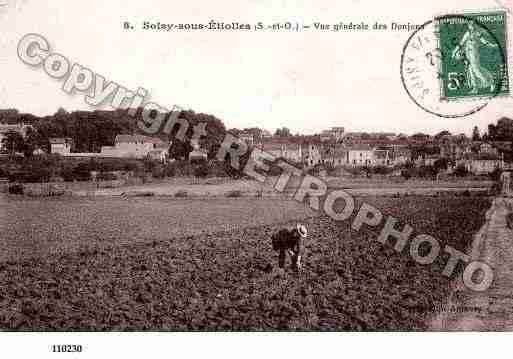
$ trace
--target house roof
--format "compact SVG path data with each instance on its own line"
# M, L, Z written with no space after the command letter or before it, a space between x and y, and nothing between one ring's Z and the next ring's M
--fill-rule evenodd
M148 154L153 155L162 155L160 154L168 152L164 149L154 149L156 150L152 150L148 152Z
M207 154L204 152L200 150L194 150L189 153L189 159L194 158L207 158Z
M0 133L6 133L12 131L20 132L22 130L22 126L15 124L14 125L8 124L0 124Z
M70 138L50 138L49 140L50 144L65 144L72 141L72 139Z
M277 151L282 149L283 148L288 148L289 144L288 145L283 143L275 143L269 142L271 143L264 143L259 146L262 150L263 151Z
M348 146L348 151L372 151L373 149L370 145L366 144L354 144L356 145Z
M264 151L275 151L283 149L289 151L297 150L299 145L298 143L295 143L287 141L265 141L267 142L262 142L258 144L256 146Z
M155 137L146 136L142 135L135 134L137 135L117 135L115 139L115 143L129 143L140 142L156 144L161 144L165 142L160 139Z
M469 154L465 154L464 158L474 160L478 160L482 161L486 160L495 161L500 160L500 156L496 155L492 153L467 153Z

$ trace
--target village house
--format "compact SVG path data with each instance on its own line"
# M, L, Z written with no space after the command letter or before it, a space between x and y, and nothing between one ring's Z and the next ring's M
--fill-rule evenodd
M411 150L404 146L395 146L393 150L393 164L396 165L403 165L411 161L412 154Z
M423 153L414 159L412 159L412 161L417 167L422 166L432 166L434 165L436 161L440 160L442 158L440 154L436 153ZM454 162L455 161L450 158L446 158L449 159Z
M252 145L254 144L254 138L252 134L243 132L238 136L240 140L245 141L247 144Z
M155 149L150 151L147 156L150 160L154 160L159 161L163 163L167 163L169 160L169 147L166 143L162 143L164 144L157 145Z
M449 159L453 160L457 160L461 158L466 154L471 152L472 146L470 142L460 137L456 136L447 136L441 140L438 146L440 150L440 157Z
M394 155L393 148L388 146L380 146L374 149L374 165L379 166L389 166L393 165L394 159Z
M344 146L339 145L333 146L328 148L323 151L323 163L333 165L331 166L335 167L343 166L347 164L347 150Z
M325 130L322 131L320 135L320 140L323 142L332 140L338 142L342 140L344 136L344 131L345 131L344 127L331 127L331 129Z
M473 147L474 147L475 152L481 154L488 154L498 156L499 152L497 148L492 144L488 142L476 142Z
M65 156L70 154L73 146L73 140L70 138L51 138L49 139L50 147L50 153L60 154L61 155Z
M285 144L277 142L264 142L257 144L257 146L256 147L265 152L272 155L273 157L278 158L283 157L283 155Z
M199 143L195 142L191 143L191 144L193 148L191 152L189 154L188 158L190 162L199 162L206 161L208 157L206 150L202 149Z
M347 159L347 163L353 166L370 166L374 165L375 161L374 151L373 148L368 145L354 145L349 147L348 146Z
M262 138L264 139L268 139L273 137L273 136L270 131L269 131L265 129L263 129L262 132Z
M276 158L284 158L291 161L298 163L302 162L302 148L301 144L284 139L279 140L271 141L264 141L256 145L257 148L272 155Z
M169 143L156 138L142 135L117 135L115 139L115 146L102 146L101 152L73 152L73 142L71 138L50 138L50 152L62 155L68 157L97 157L120 158L133 158L138 159L149 158L163 162L167 162L169 154Z
M303 147L302 152L303 156L302 161L306 166L314 166L318 164L322 163L322 147L314 143L307 143L302 146Z
M136 158L140 159L149 157L163 161L167 161L167 159L169 148L169 143L163 141L158 138L141 135L116 135L114 146L102 146L100 156L109 157L119 157Z
M469 153L464 158L457 160L454 168L460 166L464 166L467 171L476 175L490 174L498 168L503 168L504 164L502 158L496 154L484 153Z
M0 150L3 150L4 144L4 139L7 135L10 132L14 132L19 133L22 137L26 137L27 133L27 130L32 127L30 125L20 124L0 124Z

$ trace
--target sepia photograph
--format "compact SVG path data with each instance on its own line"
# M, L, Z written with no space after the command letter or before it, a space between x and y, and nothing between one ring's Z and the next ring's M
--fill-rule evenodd
M511 86L513 32L511 0L434 0L428 3L388 0L256 1L68 1L0 0L0 342L4 356L94 358L188 355L195 357L244 353L301 357L332 355L327 345L355 345L347 354L354 357L367 348L380 357L388 339L401 346L398 334L411 336L415 351L428 340L454 347L464 337L470 354L474 335L513 332L513 102ZM99 351L123 347L120 352Z

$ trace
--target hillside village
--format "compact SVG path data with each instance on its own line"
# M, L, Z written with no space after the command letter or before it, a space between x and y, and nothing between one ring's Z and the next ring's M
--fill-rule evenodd
M293 138L282 138L270 137L257 142L251 142L254 146L269 153L278 158L284 158L297 163L301 163L308 167L323 165L334 167L400 167L410 164L416 166L433 166L437 161L446 160L449 172L458 167L463 167L469 172L475 174L487 174L492 172L497 168L507 167L512 150L511 141L499 141L473 140L463 135L442 135L437 137L427 136L423 138L416 138L401 136L391 133L342 133L341 128L337 127L323 132L320 136L314 136L305 141L298 141Z
M418 134L408 135L385 132L368 133L362 132L346 132L345 127L333 127L311 136L291 135L289 129L278 129L274 135L268 131L256 128L243 130L233 129L228 131L238 136L251 147L259 149L307 169L343 169L360 168L371 169L382 168L387 173L399 171L403 168L437 167L437 171L442 170L446 173L453 173L457 170L476 175L485 175L506 167L510 167L513 160L512 138L507 132L513 133L513 120L506 118L500 118L495 125L489 125L489 132L481 136L475 127L472 139L463 134L453 135L445 131L435 135ZM214 157L204 143L193 143L178 156L172 147L177 144L158 137L152 137L134 133L115 133L114 141L97 146L95 151L78 151L73 137L48 137L46 148L38 135L37 125L21 122L13 124L0 121L0 150L4 157L16 153L21 156L48 154L56 154L65 158L82 159L100 158L150 160L165 164L178 160L193 162L206 161ZM31 153L14 151L14 147L20 148L20 143L29 142L29 137L38 137L38 144L30 148ZM492 133L493 131L500 132L503 138Z

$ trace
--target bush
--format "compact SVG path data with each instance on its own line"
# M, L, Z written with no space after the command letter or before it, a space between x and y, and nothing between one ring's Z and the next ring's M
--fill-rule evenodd
M202 162L194 168L194 176L197 177L203 178L207 177L210 173L210 167L207 162Z
M458 165L454 171L454 175L456 175L458 177L463 177L468 175L469 173L465 166L463 165Z
M50 169L46 168L38 167L33 167L31 168L25 169L21 171L11 172L8 177L10 182L33 183L44 182L48 182L51 176Z
M405 180L409 180L412 176L412 170L410 169L405 169L401 170L401 175Z
M501 177L502 171L501 169L497 167L497 168L493 169L495 170L489 174L490 179L494 181L499 181Z
M188 192L184 190L179 190L181 191L176 192L174 196L178 198L183 198L188 197Z
M23 185L19 184L10 184L8 188L8 193L12 194L21 195L24 193L24 189Z
M74 176L74 171L73 173L74 168L75 167L68 163L67 163L63 165L63 166L60 170L60 178L61 176L64 180L65 181L73 181L75 177Z
M370 172L373 174L382 175L387 175L391 173L394 169L393 168L381 165L380 165L370 168Z
M471 192L469 190L465 190L461 192L460 195L460 196L465 197L469 197L471 196Z
M152 177L157 178L164 178L165 176L165 171L164 167L160 164L157 164L151 169Z
M226 197L234 198L238 197L242 197L242 192L239 190L233 190L231 191L230 191L226 193Z
M418 169L418 176L422 178L430 177L434 177L437 175L437 171L435 167L430 165L426 165L428 166L420 166Z
M75 167L74 167L72 171L72 175L74 180L85 181L89 180L91 176L90 171L91 171L89 163L80 163Z
M117 179L116 175L110 172L100 172L97 176L97 180L104 181L110 181L115 180Z
M176 166L171 163L164 167L164 176L167 177L175 177L176 173Z
M188 161L182 160L177 160L167 165L164 170L165 175L169 177L175 177L190 176L194 175L194 166L190 163Z

